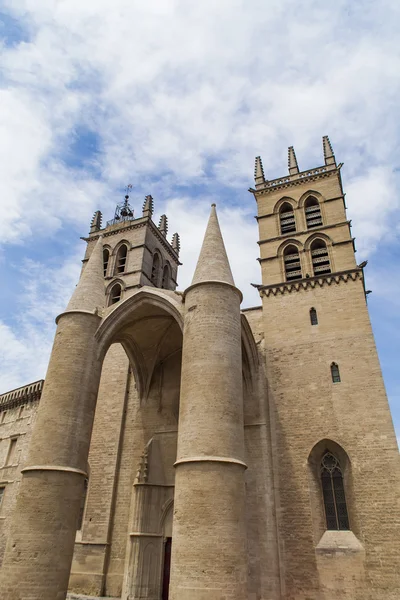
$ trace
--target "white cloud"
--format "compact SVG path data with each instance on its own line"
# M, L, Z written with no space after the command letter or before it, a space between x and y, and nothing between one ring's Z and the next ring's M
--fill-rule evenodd
M112 217L117 191L130 181L135 187L133 198L152 192L158 213L167 211L171 231L181 232L183 266L179 280L182 288L190 281L211 203L216 200L222 228L236 281L245 294L247 305L260 303L249 282L260 282L254 200L246 192L252 178L254 156L261 153L268 178L286 173L286 147L294 143L301 169L322 164L321 135L330 134L338 161L344 161L345 188L360 257L367 258L383 241L395 244L400 212L396 195L399 137L397 118L399 94L399 41L397 32L400 4L394 1L349 3L343 0L334 3L281 1L207 0L155 0L150 3L127 0L61 0L9 0L3 3L26 30L30 41L3 48L0 62L2 73L0 100L0 244L22 244L27 256L38 240L51 240L61 229L86 232L93 209L102 208L106 219ZM64 307L79 260L76 255L60 269L59 291L42 305L43 296L37 291L59 275L55 266L30 264L19 325L11 328L9 314L3 320L3 331L10 350L4 373L19 383L29 380L34 356L48 352L51 327L46 318ZM99 149L91 164L73 165L66 159L82 127L97 132ZM41 322L45 332L47 351L41 345Z

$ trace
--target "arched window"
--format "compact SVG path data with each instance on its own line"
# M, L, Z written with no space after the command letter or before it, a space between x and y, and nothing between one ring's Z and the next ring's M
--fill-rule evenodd
M111 305L120 301L122 292L121 285L117 282L111 289L110 294L110 298L109 305Z
M321 212L320 205L318 201L314 196L309 196L304 204L307 228L310 229L316 227L322 226L322 217Z
M78 520L78 524L77 529L78 531L82 529L83 521L84 514L87 496L88 484L88 478L85 478L84 483L84 489L81 500L80 509Z
M314 276L331 273L330 261L327 247L325 242L321 239L317 239L312 242L311 247L311 254Z
M280 226L281 234L283 234L296 231L296 226L294 212L293 208L291 204L286 201L281 207L279 211Z
M119 249L117 254L116 261L116 273L120 274L124 272L126 267L127 255L127 247L124 243Z
M160 263L160 258L157 252L153 256L152 270L151 273L151 281L156 287L158 284L159 279Z
M169 289L170 281L170 268L168 263L166 264L165 265L163 270L162 283L162 288L165 289Z
M284 254L284 264L286 280L290 281L302 278L301 266L299 252L297 246L291 245L285 249Z
M347 509L343 479L343 475L339 461L332 453L326 451L322 458L320 467L321 479L327 527L328 530L349 530L349 521Z
M339 368L337 364L333 362L331 365L331 370L332 382L335 383L341 382L340 373Z
M313 306L310 310L310 317L311 325L318 325L318 318L316 309Z
M106 248L104 248L103 253L103 261L104 273L104 277L105 275L106 277L109 260L110 253L108 249Z

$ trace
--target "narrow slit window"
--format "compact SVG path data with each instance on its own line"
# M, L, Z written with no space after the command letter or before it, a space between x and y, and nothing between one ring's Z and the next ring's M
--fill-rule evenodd
M314 196L310 196L306 201L304 206L305 208L305 213L307 229L311 229L317 227L319 227L323 225L320 205L318 201Z
M111 305L120 301L122 293L121 285L117 282L112 288L110 292L110 302L109 304Z
M160 260L159 256L156 252L153 257L152 269L151 274L151 281L155 287L158 285L160 266Z
M116 263L116 272L119 274L124 273L125 271L127 259L127 247L124 243L119 249L117 254Z
M332 363L331 366L331 371L332 381L333 383L337 383L341 382L339 367L337 363Z
M280 228L282 235L287 233L296 231L296 227L294 211L292 205L288 203L284 203L281 207L279 212Z
M284 252L284 265L286 280L289 281L300 279L302 278L302 274L300 258L299 252L297 246L288 246Z
M310 317L311 325L318 325L318 318L316 309L314 307L310 309Z
M325 241L319 239L312 241L311 248L311 256L314 276L317 276L331 273L331 269L329 256L327 247Z
M108 249L106 247L103 251L103 262L104 276L106 276L108 267L110 253Z
M167 263L164 267L163 271L162 284L162 288L165 289L169 289L170 277L170 273L169 266Z
M321 480L327 527L328 530L349 530L349 522L342 471L339 461L334 455L327 451L324 455L321 461Z
M1 507L5 492L5 488L6 487L2 486L0 488L0 507Z

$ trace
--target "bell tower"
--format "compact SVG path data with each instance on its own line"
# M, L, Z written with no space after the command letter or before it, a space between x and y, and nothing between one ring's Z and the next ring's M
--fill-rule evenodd
M386 598L386 589L397 589L396 558L399 554L399 522L394 515L399 474L398 450L367 308L363 269L367 262L357 264L350 222L347 218L341 175L342 164L337 165L329 137L323 137L324 165L300 171L293 147L288 150L288 175L270 180L266 178L260 156L255 161L255 188L250 190L257 201L262 285L258 286L263 306L264 342L278 502L277 525L281 562L281 584L284 598L310 599L339 597L346 600Z
M89 236L83 239L87 242L84 264L88 261L97 240L101 234L103 238L103 256L106 299L106 307L130 296L139 288L145 286L152 286L169 290L175 290L177 285L177 273L179 262L180 241L178 232L173 234L171 241L167 240L168 228L168 220L165 214L161 216L158 227L153 221L154 207L154 200L150 194L145 197L140 216L136 214L130 203L130 193L132 186L128 185L126 189L124 200L116 206L114 218L106 222L104 228L102 222L102 215L100 211L96 211L92 219Z

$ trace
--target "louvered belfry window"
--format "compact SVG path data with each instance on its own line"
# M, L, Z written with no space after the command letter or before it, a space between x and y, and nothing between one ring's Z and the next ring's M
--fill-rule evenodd
M281 234L283 234L296 231L296 226L294 212L292 205L288 203L284 203L281 207L279 213Z
M297 247L291 245L286 248L284 252L284 264L286 280L289 281L300 279L302 278L302 273L299 252Z
M118 251L117 257L116 260L116 273L120 274L124 272L126 267L127 255L127 247L124 243Z
M311 254L313 270L315 276L331 273L331 269L329 256L327 247L325 242L320 239L316 239L311 245Z
M305 212L307 229L310 229L316 227L322 226L322 217L321 212L320 205L318 201L314 196L310 196L306 201L304 207L305 205Z
M334 455L327 451L324 455L321 461L321 479L327 527L328 530L349 530L349 521L343 479L343 475L339 461Z
M110 294L110 300L109 305L116 303L120 301L122 292L121 285L117 282L112 288Z

